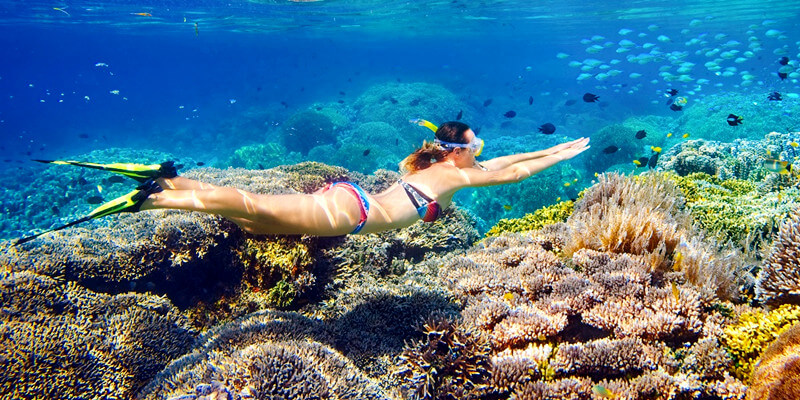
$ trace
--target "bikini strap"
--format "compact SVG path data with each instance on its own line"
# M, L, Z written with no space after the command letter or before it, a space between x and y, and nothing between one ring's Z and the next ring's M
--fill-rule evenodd
M407 195L411 201L415 208L425 207L429 203L434 202L434 200L418 190L418 189L403 180L399 180L400 185L403 187Z

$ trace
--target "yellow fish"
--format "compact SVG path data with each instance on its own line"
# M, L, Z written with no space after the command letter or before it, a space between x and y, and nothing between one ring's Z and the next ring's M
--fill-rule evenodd
M510 301L514 299L514 293L510 292L509 293L505 293L503 296L503 299L507 301Z
M557 202L561 201L561 197L557 197L556 200Z
M798 142L794 141L793 141L788 144L791 146L797 148L800 144Z
M681 136L684 138L688 138L690 136L689 133L686 133Z
M640 164L642 163L638 160L633 160L633 163L638 166L642 165Z
M682 260L683 257L681 252L676 252L674 255L674 259L673 270L677 272L681 270L681 266Z
M594 175L595 177L599 177L599 173L595 172Z
M660 153L662 150L662 148L660 147L651 146L651 150L657 153Z
M772 159L768 159L763 162L763 167L769 171L781 174L788 174L791 170L791 166L788 161L784 161Z
M571 183L570 182L566 182L562 185L565 187L567 187L571 186Z
M574 180L573 178L573 183L578 182L578 180L576 177Z
M508 211L512 210L512 206L507 204L502 206L504 207L503 208L507 211Z
M672 293L675 298L676 302L680 300L680 292L677 285L673 280L671 283L671 285Z
M601 385L594 385L591 389L593 393L602 398L611 399L613 399L617 397L617 395L608 389Z
M666 137L669 138L674 134L670 132L668 133L667 133Z
M97 186L97 191L100 193L102 193L103 190L102 186L98 185Z

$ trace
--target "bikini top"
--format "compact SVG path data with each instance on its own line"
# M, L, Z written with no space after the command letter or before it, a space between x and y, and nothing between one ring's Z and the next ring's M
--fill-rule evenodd
M414 206L417 210L419 217L425 222L433 222L441 216L442 210L438 202L423 193L413 186L401 179L397 181L403 188Z

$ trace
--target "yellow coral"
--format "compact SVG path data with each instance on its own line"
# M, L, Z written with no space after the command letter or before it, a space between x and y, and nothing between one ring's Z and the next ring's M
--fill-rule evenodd
M486 237L498 236L507 232L519 232L540 229L543 227L554 223L566 221L573 211L574 205L574 201L566 201L541 208L532 213L526 214L524 217L515 219L502 219L486 233Z
M756 361L767 347L782 333L791 327L795 322L800 321L800 306L787 304L769 312L759 311L744 312L740 315L737 323L726 328L722 337L722 341L734 361L734 375L743 380L749 379Z

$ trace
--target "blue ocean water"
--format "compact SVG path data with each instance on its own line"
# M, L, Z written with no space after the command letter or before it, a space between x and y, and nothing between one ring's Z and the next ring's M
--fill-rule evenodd
M24 1L0 1L0 129L3 157L0 166L11 175L40 168L27 160L70 158L96 150L119 147L162 151L224 168L234 151L243 146L279 140L280 127L291 115L325 103L354 108L360 95L372 87L394 83L425 83L439 86L457 96L466 111L464 121L480 129L490 155L501 155L509 145L492 147L492 137L519 138L517 150L537 148L568 137L590 136L604 126L636 116L684 117L666 107L664 92L673 87L690 100L687 109L710 97L759 96L778 90L797 107L798 24L799 3L790 1L627 1L607 3L504 1L274 1L208 2L160 1ZM537 127L549 121L559 128L554 137L538 134ZM781 56L790 60L786 79L778 77ZM586 91L600 95L600 103L586 103L580 99ZM349 133L364 121L343 112L349 119ZM798 130L792 124L774 129ZM513 210L518 215L533 210Z

